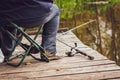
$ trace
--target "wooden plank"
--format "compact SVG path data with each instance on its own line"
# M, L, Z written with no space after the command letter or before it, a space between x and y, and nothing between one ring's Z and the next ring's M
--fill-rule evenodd
M107 72L102 71L104 72L91 73L87 73L83 74L85 73L79 74L68 75L58 76L49 77L37 78L33 78L27 80L120 80L120 78L118 79L112 79L110 78L120 77L120 71L105 71Z
M108 79L111 80L120 80L120 76L119 78L115 79L117 78L113 79Z
M114 71L104 71L106 72L102 71L104 72L92 73L87 73L83 74L85 73L79 74L65 75L59 76L45 77L39 78L41 77L31 78L23 77L17 78L19 77L11 78L5 78L5 76L0 77L3 79L1 80L120 80L119 75L120 77L120 71L116 71L118 70ZM115 76L117 78L118 76L118 79L115 79Z
M84 67L80 68L82 67L77 68L73 68L63 69L58 70L54 69L43 71L34 71L36 70L32 71L34 70L26 72L15 73L5 74L1 74L2 76L0 77L4 76L5 78L9 78L7 77L12 78L22 78L20 77L27 78L35 78L39 77L40 78L45 77L60 76L67 75L80 74L95 73L103 72L104 70L104 72L109 71L116 70L120 71L120 67L119 67L114 64L109 64L111 65L102 65L92 66Z
M54 61L49 63L35 63L34 65L34 61L31 65L23 65L20 67L16 68L8 66L5 67L5 65L1 66L0 70L0 74L4 74L8 73L6 74L10 73L8 74L13 73L18 73L23 72L34 71L32 70L37 71L49 70L54 69L66 69L73 68L77 68L81 67L82 69L82 67L93 66L98 65L102 65L106 64L107 65L112 64L116 64L112 61L108 60L101 60L87 61L79 61L75 60L77 61L65 62ZM57 64L58 63L60 64ZM41 66L38 66L39 65ZM44 67L45 66L47 67Z
M89 60L83 56L79 56L77 55L73 57L65 57L59 60L53 61L51 61L48 63L45 62L45 63L37 61L33 59L30 58L32 57L26 57L31 59L25 60L26 61L19 67L18 68L24 67L27 65L24 65L24 63L29 62L30 62L33 64L30 66L34 65L32 66L36 65L34 66L38 65L49 64L55 64L59 63L60 64L64 64L68 63L69 64L74 63L78 63L76 62L81 63L87 62L91 61L89 62L98 61L104 62L104 60L105 60L105 63L107 59L99 59L90 61L92 60ZM9 69L10 67L10 69L14 69L14 67L9 66L4 63L2 64L0 64L0 68L1 66L0 71L0 73L2 69L3 71ZM110 60L107 61L111 62ZM113 64L114 62L112 60ZM39 56L39 55L38 54L38 56ZM16 59L15 60L16 62ZM8 69L6 69L6 68L7 68Z

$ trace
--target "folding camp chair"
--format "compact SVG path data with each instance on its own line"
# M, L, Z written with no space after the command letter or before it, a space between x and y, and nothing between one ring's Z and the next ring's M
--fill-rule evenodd
M16 64L10 63L10 57L12 56L12 52L11 54L7 59L6 57L5 62L9 65L17 67L21 65L27 56L28 55L29 55L36 60L40 61L44 61L49 62L50 61L46 55L45 56L45 52L43 48L38 44L37 43L35 40L36 40L38 36L41 31L43 26L41 26L39 27L37 32L36 33L34 37L34 39L33 39L22 29L16 24L15 23L9 23L14 26L13 27L17 29L22 35L23 36L30 42L30 44L29 48L27 48L21 43L22 42L18 40L13 34L6 30L2 27L0 28L3 30L9 35L10 35L10 37L14 39L17 43L16 47L18 45L20 45L25 51L25 52L19 55L16 56L21 56L22 54L21 60ZM30 51L32 47L34 47L39 51L40 55L41 56L45 58L43 59L41 59L36 57L30 53ZM13 50L14 52L14 49Z

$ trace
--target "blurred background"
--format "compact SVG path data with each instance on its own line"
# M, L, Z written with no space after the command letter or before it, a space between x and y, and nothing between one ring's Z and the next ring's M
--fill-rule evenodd
M76 36L85 44L96 50L102 54L103 55L107 57L111 60L117 61L116 62L119 66L120 64L120 28L120 0L84 0L55 0L55 2L59 7L61 11L60 29L58 30L64 32L64 30L68 30L73 28L77 26L87 22L91 20L96 20L96 21L85 26L83 26L73 31Z

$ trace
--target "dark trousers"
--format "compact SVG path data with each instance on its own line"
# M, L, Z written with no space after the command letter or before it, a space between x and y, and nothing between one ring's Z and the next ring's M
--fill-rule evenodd
M0 34L1 32L0 37L0 47L2 51L4 56L7 57L9 57L12 53L14 49L16 46L16 41L15 40L10 37L12 36L9 36L7 32L0 29ZM12 34L13 34L20 42L22 38L21 33L18 32L17 29L10 27L11 28L5 27L3 27L3 29L8 31Z

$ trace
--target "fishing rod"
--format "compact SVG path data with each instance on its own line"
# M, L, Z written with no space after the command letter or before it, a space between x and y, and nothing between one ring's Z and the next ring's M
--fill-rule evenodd
M56 39L57 40L60 42L61 41L57 39L57 38L61 37L61 36L66 34L76 29L86 25L96 21L97 20L91 20L87 22L75 27L69 30L59 34L59 35L56 36ZM50 47L50 45L46 47L46 48ZM68 46L68 45L67 44L67 46Z
M74 55L79 53L85 56L86 56L91 60L95 59L94 58L94 57L87 54L83 52L78 49L77 48L77 43L73 43L75 44L75 47L73 47L62 41L57 38L58 41L71 48L72 49L68 52L66 52L66 55L70 57L74 56ZM57 36L58 37L62 36L63 35L67 34L67 33L72 31L83 26L93 22L97 20L92 20L90 21L89 21L85 23L75 27L65 32L64 32ZM75 50L76 51L73 55L72 51Z
M69 30L62 33L57 36L58 37L62 36L63 35L67 34L67 33L79 28L86 25L96 21L97 20L91 20L87 22L75 27Z
M89 58L89 60L93 60L94 58L94 57L87 54L83 52L78 49L77 48L77 43L73 43L75 44L75 47L73 47L62 41L58 39L57 38L58 41L71 48L70 51L66 52L65 54L69 57L75 56L74 55L79 53ZM73 52L73 50L77 51L73 54L72 50Z

